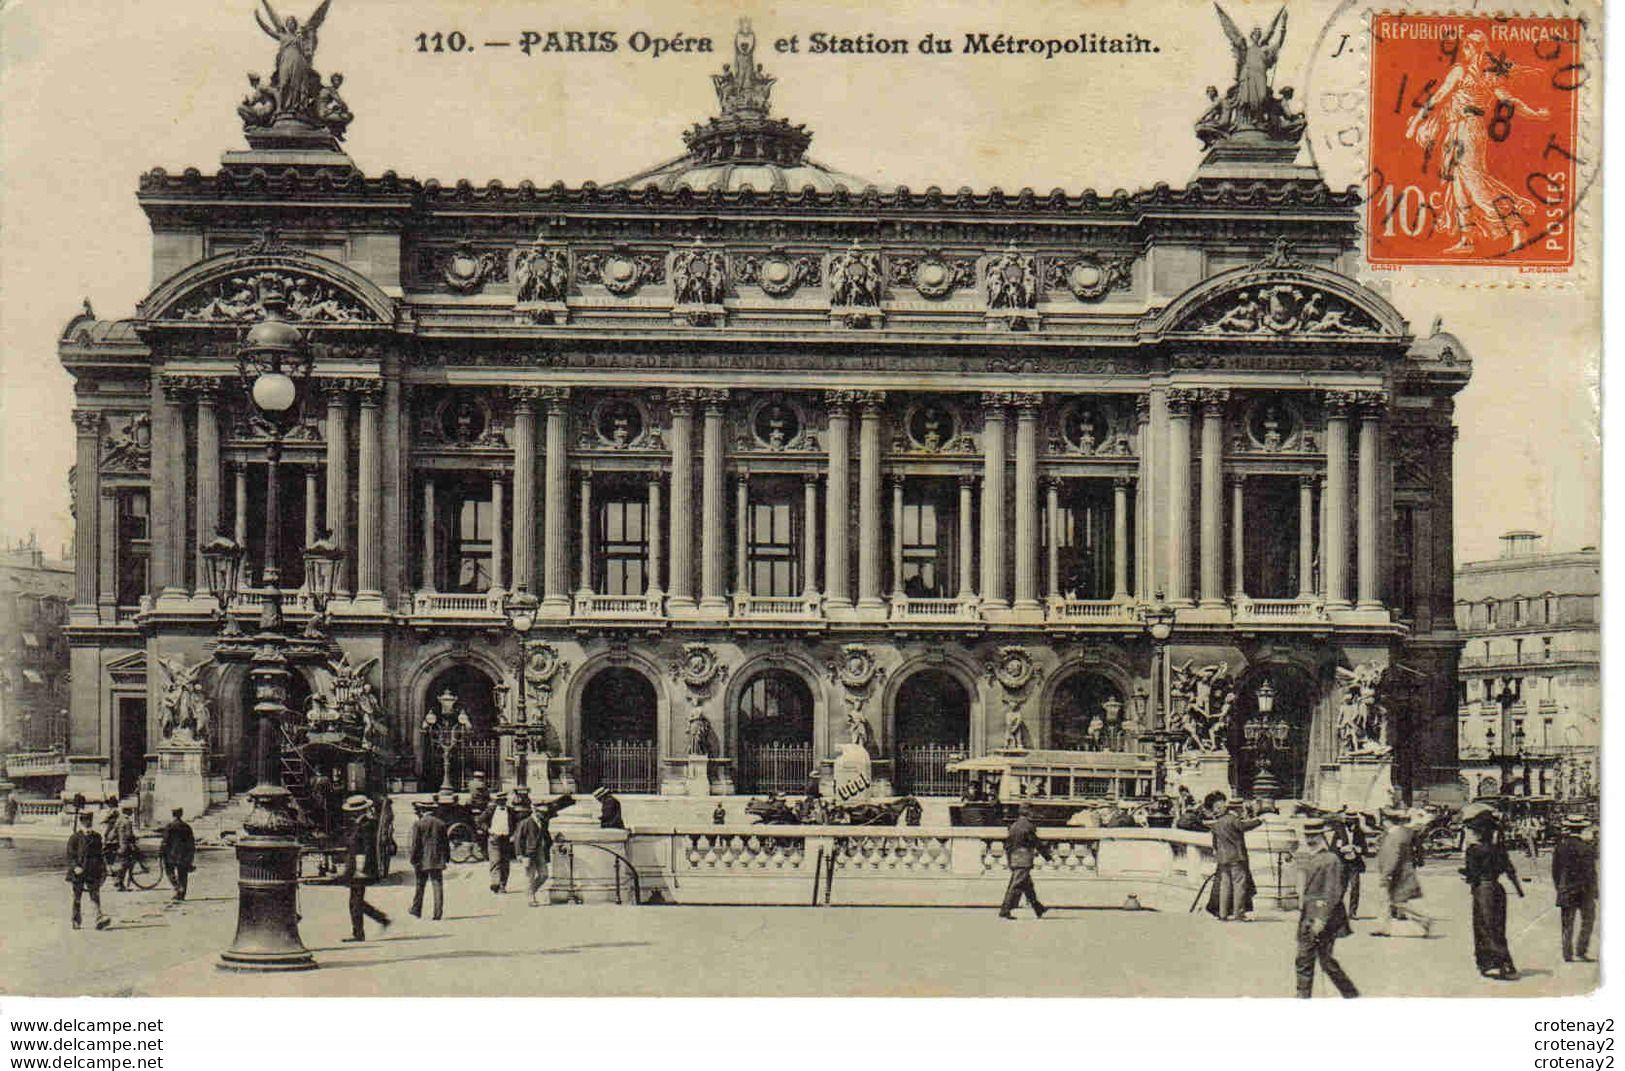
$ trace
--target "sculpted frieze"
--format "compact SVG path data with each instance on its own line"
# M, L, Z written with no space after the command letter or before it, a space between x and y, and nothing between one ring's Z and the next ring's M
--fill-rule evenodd
M365 307L344 291L314 276L294 271L255 271L234 275L200 288L174 304L166 313L166 318L193 321L252 322L264 317L266 299L279 298L284 302L283 316L289 320L308 323L348 323L372 321L376 319Z
M802 285L816 286L823 282L820 259L816 255L792 254L781 248L775 248L764 254L745 254L734 257L735 281L741 284L758 286L771 297L783 297L792 294Z

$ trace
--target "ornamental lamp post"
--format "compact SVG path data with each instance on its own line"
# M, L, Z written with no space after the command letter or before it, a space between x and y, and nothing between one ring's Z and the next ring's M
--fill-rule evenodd
M1113 745L1113 750L1117 750L1123 730L1121 723L1121 717L1124 706L1123 702L1112 695L1101 704L1105 716L1109 736Z
M1173 631L1175 611L1166 604L1163 592L1157 591L1154 606L1145 610L1143 617L1149 637L1153 645L1153 688L1150 704L1150 730L1139 735L1141 740L1152 744L1155 763L1154 794L1161 794L1166 788L1166 769L1169 746L1180 734L1169 726L1177 722L1171 690L1171 677L1167 646ZM1155 693L1160 689L1162 698L1159 703Z
M432 744L440 749L442 754L442 780L438 792L451 793L455 791L452 781L451 766L452 755L471 730L472 724L466 712L459 709L454 712L456 698L449 688L437 698L442 707L440 711L429 710L420 726L428 736Z
M1495 749L1494 740L1497 734L1492 730L1486 730L1486 739L1493 753L1497 755L1500 772L1501 794L1510 796L1511 767L1513 755L1511 748L1513 737L1511 718L1511 709L1517 697L1509 682L1504 680L1500 691L1496 698L1500 708L1500 728L1499 737L1502 745L1497 753Z
M327 612L330 601L336 590L344 554L327 532L306 547L303 557L307 592L311 599L314 612L307 626L306 637L314 639L323 638L328 621Z
M204 562L208 589L217 602L219 616L222 623L222 635L228 637L241 637L241 630L230 612L230 605L238 592L242 565L242 548L230 537L218 533L199 550Z
M237 352L237 369L262 426L267 430L264 565L265 598L257 634L243 642L227 639L216 646L216 656L251 653L249 674L254 696L256 786L248 793L253 806L236 846L239 869L238 924L232 946L221 954L220 968L241 971L283 971L312 969L318 965L298 934L297 890L299 869L298 823L290 812L291 794L276 781L279 724L291 714L287 702L290 673L279 583L282 515L279 506L279 469L283 436L296 424L313 365L304 335L283 317L287 299L278 287L266 285L259 296L264 318L247 332ZM229 599L237 577L226 561L227 545L215 540L205 558L217 601ZM230 637L231 620L228 612L225 636Z
M1252 789L1254 796L1273 801L1279 797L1282 787L1273 769L1273 759L1277 752L1284 751L1290 736L1290 725L1285 719L1272 717L1276 695L1273 685L1267 677L1259 685L1255 692L1257 714L1243 725L1243 736L1249 749L1260 755L1259 763L1260 769L1253 779Z

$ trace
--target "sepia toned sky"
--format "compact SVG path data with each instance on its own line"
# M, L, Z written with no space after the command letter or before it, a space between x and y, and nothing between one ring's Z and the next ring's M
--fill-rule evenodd
M810 156L839 170L912 188L1113 189L1188 182L1201 155L1190 125L1204 108L1203 86L1228 86L1234 63L1208 0L1162 2L1154 20L1132 3L998 3L946 0L883 12L828 0L772 6L696 1L562 5L530 0L335 0L321 33L316 69L345 74L344 94L356 117L345 146L363 171L453 181L611 182L682 153L681 130L717 111L709 76L730 60L736 18L753 17L760 60L777 79L772 110L814 131ZM255 27L252 0L12 0L0 8L0 386L0 535L14 540L33 531L52 552L71 537L66 478L73 451L71 381L56 362L55 338L86 297L103 318L125 317L151 286L147 224L134 199L138 176L149 168L217 170L222 151L244 147L235 108L247 89L246 71L269 75L276 46ZM1521 277L1489 268L1440 280L1398 271L1375 280L1420 334L1440 315L1474 357L1474 380L1458 399L1457 560L1493 558L1501 531L1526 527L1546 534L1553 550L1599 542L1600 451L1597 433L1598 288L1566 276ZM971 56L958 51L967 31L1027 37L1142 36L1158 49L1141 55ZM919 40L927 31L956 42L954 55L810 55L813 33ZM1334 4L1294 2L1276 84L1304 86L1315 41ZM612 54L531 54L483 46L527 32L613 30L621 47ZM716 51L661 55L628 47L637 30L658 38L711 36ZM418 35L459 31L476 47L460 53L419 52ZM1275 3L1226 3L1243 29L1270 20ZM278 11L305 19L316 0L278 0ZM782 54L774 42L794 33L802 51ZM1354 181L1345 158L1333 182ZM1310 91L1311 139L1320 133Z

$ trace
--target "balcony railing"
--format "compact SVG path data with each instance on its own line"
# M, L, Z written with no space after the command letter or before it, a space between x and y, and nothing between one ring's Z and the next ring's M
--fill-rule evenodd
M979 619L978 602L974 599L910 597L902 596L893 598L891 606L892 620L953 622L960 621L974 621Z
M612 595L592 593L577 595L574 600L574 614L579 618L639 619L658 618L663 615L662 600L659 596L635 595Z
M474 592L470 593L418 591L414 596L412 612L417 617L500 617L504 614L505 596L500 592Z
M1058 599L1049 604L1049 616L1051 620L1070 622L1115 623L1130 623L1138 620L1136 604L1122 600L1102 600Z
M1278 599L1244 598L1234 602L1235 616L1237 620L1270 621L1323 621L1328 618L1324 602L1319 599Z
M5 756L5 770L8 777L46 776L65 775L69 772L68 763L64 752L56 750L12 753Z
M271 595L269 589L246 589L238 592L232 599L231 606L232 613L250 615L259 613ZM292 614L310 614L313 609L309 593L302 590L284 590L279 593L283 613Z
M735 595L733 615L738 618L757 619L810 620L819 618L821 614L821 600L817 595L779 596Z

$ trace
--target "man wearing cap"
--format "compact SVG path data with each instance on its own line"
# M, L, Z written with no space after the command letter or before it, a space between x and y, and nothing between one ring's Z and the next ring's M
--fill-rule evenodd
M1414 854L1415 828L1411 825L1409 812L1399 809L1385 808L1381 814L1387 825L1376 858L1377 879L1385 894L1386 914L1375 934L1387 935L1390 920L1408 918L1418 923L1426 936L1433 920L1411 904L1422 897L1422 889L1418 878Z
M369 917L386 928L391 921L387 915L365 900L366 886L378 877L379 866L377 838L377 823L372 802L366 795L355 794L346 799L341 810L353 820L343 876L350 888L349 909L353 935L341 939L346 942L360 942L365 940L363 917Z
M504 892L510 875L511 862L514 857L513 834L523 814L518 802L522 786L514 789L515 804L510 806L508 793L498 792L481 817L480 822L487 832L491 892L496 893ZM524 799L528 810L528 793Z
M125 801L120 805L119 814L112 828L112 847L115 853L117 869L114 876L115 888L120 891L128 891L128 881L137 861L138 845L134 819L135 804L131 801Z
M600 827L606 829L625 829L622 817L622 808L618 799L606 788L602 786L593 790L593 796L601 805Z
M81 898L87 892L96 911L96 930L106 929L111 921L102 911L100 889L106 874L106 865L102 836L93 828L93 816L89 811L79 810L77 817L76 828L69 838L66 851L67 867L65 878L72 886L72 927L76 930L81 928Z
M1586 839L1589 823L1585 816L1576 814L1566 817L1563 822L1563 831L1552 854L1552 875L1557 905L1561 912L1562 955L1565 962L1591 962L1588 953L1596 915L1597 891L1597 851L1595 843ZM1578 946L1572 941L1576 915L1580 921Z
M1211 833L1216 863L1215 883L1217 918L1222 921L1250 921L1252 884L1245 835L1262 824L1262 818L1243 816L1244 802L1233 799L1218 818L1205 824Z
M163 831L160 854L162 865L175 891L173 901L184 902L195 856L195 838L192 828L183 818L183 807L173 807L172 820Z
M1361 889L1361 876L1366 869L1364 857L1367 843L1360 816L1344 804L1337 813L1328 820L1329 842L1332 851L1339 856L1343 863L1348 915L1351 920L1357 918Z
M449 860L448 826L440 816L437 806L425 806L412 827L409 855L415 878L415 892L409 912L413 917L421 917L425 887L427 883L433 883L433 919L437 921L442 918L444 893L443 872ZM456 804L455 792L436 795L435 803L440 806Z
M1010 873L1009 882L998 914L1001 919L1013 919L1012 912L1024 895L1039 919L1048 911L1039 901L1031 877L1036 855L1040 854L1048 860L1052 850L1038 837L1036 824L1033 819L1034 809L1031 804L1021 804L1017 817L1008 828L1005 844L1005 854Z
M515 852L524 859L530 907L540 906L536 895L547 878L551 847L550 821L561 810L574 804L573 797L567 794L552 803L536 805L518 824L514 838Z
M1307 854L1297 860L1300 908L1295 965L1298 998L1312 997L1315 964L1318 960L1321 969L1344 998L1358 997L1359 992L1333 955L1335 940L1351 934L1344 903L1343 862L1327 847L1325 821L1311 818L1301 827Z

